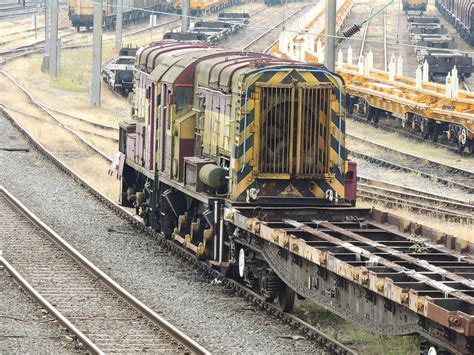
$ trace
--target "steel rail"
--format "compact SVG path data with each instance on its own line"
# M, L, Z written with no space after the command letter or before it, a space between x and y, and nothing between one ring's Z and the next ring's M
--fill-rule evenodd
M32 136L28 132L6 109L0 106L0 111L25 138L37 151L48 159L62 171L76 181L113 212L117 215L130 223L139 230L155 238L160 246L171 251L183 260L196 268L206 274L208 278L220 280L222 286L233 290L241 296L254 303L271 315L287 323L291 326L305 329L309 338L324 346L329 349L334 353L341 354L347 354L346 350L338 345L340 343L333 343L331 337L322 333L320 334L313 331L314 328L308 328L304 321L278 309L277 311L268 308L269 304L254 297L254 293L247 290L240 284L236 284L235 281L227 278L216 270L209 264L199 260L196 255L185 249L181 246L167 239L160 233L154 231L144 225L141 220L126 209L122 207L88 183L80 175L70 168Z
M265 54L268 54L271 50L279 41L279 39L278 39L273 42L273 43L263 50L264 55Z
M348 355L351 354L355 355L357 352L331 337L330 337L316 328L292 314L288 314L289 317L296 322L300 323L312 331L315 335L316 341L330 340L335 346L333 349L336 354L336 350L343 351L343 353ZM252 295L256 299L258 304L265 304L265 308L274 312L280 312L279 308L274 304L266 302L264 298L251 289L238 283L237 281L228 278L228 282L236 287L241 288L247 293Z
M77 128L78 131L95 136L99 138L104 139L111 141L115 143L118 143L118 139L113 137L107 136L96 132L90 131L85 129ZM40 121L47 122L48 122L48 120L44 118L16 109L10 107L4 104L0 104L1 105L6 108L10 111L18 113L35 119ZM64 113L60 113L68 117L68 114ZM77 118L80 122L82 120L78 118ZM77 117L71 117L74 119ZM118 133L118 128L116 130ZM99 126L99 128L103 128L101 127Z
M306 5L304 6L293 13L289 15L282 20L265 31L259 35L251 41L244 46L242 47L242 51L247 51L250 47L273 31L287 20L296 15L308 7L313 5Z
M0 263L8 273L15 279L17 283L39 303L41 307L47 310L49 314L53 315L61 324L71 332L72 332L85 348L87 350L93 354L103 354L103 351L75 326L58 310L49 302L29 283L22 276L0 253ZM3 194L4 190L0 184L0 190Z
M51 111L77 120L105 130L119 131L119 128L111 125L108 125L94 121L78 116L59 110L47 105L43 103L41 103L42 106Z
M427 163L431 166L445 171L454 175L461 175L466 177L473 181L474 181L474 171L467 170L433 160L413 154L400 151L382 144L373 141L353 134L346 133L347 136L351 138L362 142L366 144L374 146L378 149L380 149L391 153L395 153L404 156L407 160L417 161L421 164L425 165Z
M29 7L25 8L21 7L14 9L12 8L8 9L8 13L4 14L5 13L0 13L0 19L7 19L30 15L36 13L36 6L31 6L33 7ZM7 9L3 9L4 10L0 12L7 12Z
M377 122L377 123L368 120L364 117L355 113L352 114L347 117L356 121L365 123L389 132L394 132L406 137L413 139L419 142L423 142L432 146L446 149L453 152L459 153L459 150L452 146L445 144L440 143L425 139L414 132L405 130L401 128L394 127Z
M412 168L395 163L380 158L374 157L364 153L352 150L349 150L351 156L363 159L377 165L407 172L414 173L423 177L435 180L449 186L454 186L472 193L474 192L474 187L467 185L448 179L444 178L428 173Z
M445 202L432 199L430 200L417 195L413 195L394 190L390 190L372 185L358 184L357 189L357 197L366 200L374 202L381 202L384 204L394 206L401 208L405 207L413 211L433 214L450 220L461 221L472 223L474 216L473 214L464 214L444 208L436 207L439 204L445 204ZM418 202L417 200L428 201L429 203Z
M119 296L135 309L142 314L149 320L158 327L163 330L179 342L193 353L200 354L210 354L210 352L159 315L131 294L111 278L98 268L71 245L61 237L43 222L2 186L0 186L0 191L10 204L15 208L51 240L63 250L78 263L109 288L113 292Z
M14 53L18 53L17 55L9 57L1 61L0 60L0 65L4 64L12 60L25 56L31 55L44 50L44 45L43 47L44 40L41 40L30 44L17 47L10 49L0 51L0 55L3 56L8 55ZM128 37L162 27L175 23L179 23L180 19L176 19L164 23L160 23L155 26L140 29L130 32L124 34L124 38ZM74 49L92 46L92 43L87 43L67 44L76 40L76 38L73 38L62 42L62 49ZM73 36L77 36L77 32L62 34L62 38ZM111 37L103 40L105 42L113 41L115 39ZM39 46L38 49L34 47Z
M410 188L402 185L391 183L385 181L369 178L358 174L357 179L360 184L378 187L390 190L394 190L409 194L418 196L423 199L426 198L439 201L444 204L448 204L452 206L453 209L462 210L474 211L474 205L470 204L465 201L458 199L424 191Z
M112 162L112 159L99 149L92 144L86 139L81 135L67 125L63 124L57 117L40 103L39 101L35 100L31 94L19 83L9 74L3 70L0 70L0 74L2 74L6 77L12 82L29 98L30 102L51 117L58 125L66 130L77 138L90 149L101 156L100 157L108 162Z

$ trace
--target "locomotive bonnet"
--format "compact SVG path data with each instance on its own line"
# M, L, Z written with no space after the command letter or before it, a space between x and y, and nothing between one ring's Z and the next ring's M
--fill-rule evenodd
M345 140L344 84L342 79L322 66L297 63L261 54L225 51L205 44L164 41L140 49L137 53L135 67L135 92L132 121L121 123L120 151L127 156L123 173L123 193L132 186L135 191L141 191L145 185L157 180L206 203L217 197L230 202L296 204L335 204L344 202L347 167Z

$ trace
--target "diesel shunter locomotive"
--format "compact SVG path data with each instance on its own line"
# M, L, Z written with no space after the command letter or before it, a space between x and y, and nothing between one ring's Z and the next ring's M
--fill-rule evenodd
M320 65L303 64L258 53L221 50L203 42L162 41L137 50L134 71L134 100L131 120L120 123L119 152L114 166L121 180L121 205L135 208L145 224L181 245L226 275L246 284L270 302L277 299L282 310L291 311L296 296L309 299L374 333L396 335L419 333L438 346L456 352L470 352L474 347L474 263L470 258L446 250L455 248L468 253L471 246L452 242L454 238L376 209L354 208L356 168L346 157L345 139L345 83L341 77ZM421 234L433 242L421 253L415 252Z
M261 54L224 51L202 43L163 41L141 49L137 52L135 67L135 92L132 121L122 122L120 129L120 150L126 158L123 166L121 204L130 206L134 205L146 224L195 250L200 256L231 268L235 265L234 247L229 241L233 232L224 220L223 210L235 206L275 206L326 207L349 206L355 199L355 172L346 159L345 138L344 85L340 77L321 66L296 63ZM276 277L269 272L267 294L274 298L280 290L281 281L269 286Z

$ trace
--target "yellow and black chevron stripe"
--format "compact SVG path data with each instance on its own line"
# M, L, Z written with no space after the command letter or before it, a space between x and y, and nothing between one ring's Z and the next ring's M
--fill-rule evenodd
M254 187L260 190L260 196L324 199L328 188L340 196L344 196L344 178L346 162L345 135L345 97L344 84L342 78L322 71L310 71L319 68L294 66L282 68L279 70L248 74L243 77L241 88L241 109L237 121L236 149L234 150L233 181L232 199L238 201L245 201L248 189ZM332 84L332 94L330 100L330 114L329 127L324 126L322 134L329 138L324 140L319 148L328 151L328 158L329 162L327 174L313 178L300 179L297 175L289 179L259 179L254 167L259 163L254 161L254 149L258 149L259 145L258 127L255 126L256 118L260 115L258 85L288 86L290 84L296 87L303 83L307 86L316 88L328 83ZM341 94L342 100L342 112L340 112L339 98ZM247 100L245 102L245 91L248 87ZM339 115L343 116L339 123ZM339 135L339 124L341 131Z

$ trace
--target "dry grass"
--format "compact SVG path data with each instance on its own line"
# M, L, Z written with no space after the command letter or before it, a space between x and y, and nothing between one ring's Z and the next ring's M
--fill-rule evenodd
M59 126L49 117L43 112L29 103L25 95L18 89L10 84L10 82L4 76L0 76L0 87L3 88L0 92L0 103L23 113L14 113L14 115L33 137L37 139L49 150L63 161L67 165L74 170L89 183L112 199L117 201L119 189L119 185L117 180L107 175L109 163L94 153L71 134ZM4 89L8 86L8 90Z

